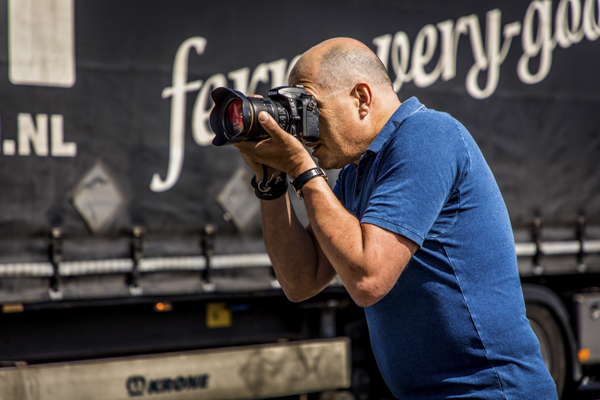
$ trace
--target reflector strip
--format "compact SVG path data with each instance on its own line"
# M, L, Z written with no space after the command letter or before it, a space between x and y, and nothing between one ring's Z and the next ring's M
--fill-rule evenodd
M133 263L132 259L109 259L111 260L65 261L60 263L59 272L61 276L73 276L97 274L128 273L132 271ZM206 269L206 260L202 255L192 257L179 257L149 258L141 260L138 269L141 272L184 271L200 271ZM216 256L211 259L211 270L256 267L271 267L271 263L267 254L240 254L236 255L224 255ZM18 276L43 277L49 277L53 275L53 268L51 263L24 263L0 264L0 277Z
M515 248L517 256L531 256L535 255L537 248L536 244L534 243L515 243Z
M39 277L49 277L53 275L53 268L51 263L47 262L41 263L26 263L4 264L0 264L0 277L16 277L20 276Z
M60 264L59 270L60 276L72 276L98 274L125 273L131 272L134 262L130 259L114 259L110 260L70 261L65 261ZM194 256L192 257L176 257L146 258L141 260L137 269L141 272L182 271L200 271L206 269L206 259L202 256ZM242 268L271 267L269 256L265 253L258 254L242 254L218 255L211 258L211 269L218 270ZM52 263L47 262L38 263L20 263L0 264L0 277L20 276L39 277L49 277L53 275ZM554 242L542 242L540 251L545 255L566 255L580 253L581 243L577 241L558 241ZM522 257L533 256L537 251L537 245L532 242L515 243L516 256ZM600 253L600 240L583 241L583 253Z
M580 252L581 246L580 242L576 241L567 241L565 242L545 242L541 244L541 251L546 255L571 254L575 254Z
M113 259L111 260L76 261L68 261L60 263L59 271L61 276L70 276L94 274L123 273L131 272L133 265L133 261L130 259Z
M157 272L162 271L185 270L202 270L206 268L206 261L204 257L199 256L197 257L183 257L161 258L155 258L143 259L140 261L139 270L141 272Z
M595 240L597 241L587 241L583 242L583 248L585 253L595 253L600 252L600 240Z
M542 242L540 248L541 252L546 255L566 255L579 253L581 248L581 243L578 241L557 241L553 242ZM532 242L527 243L516 243L515 246L517 256L532 256L536 254L537 250L537 245ZM583 247L584 253L593 253L600 252L600 240L583 241Z
M261 254L252 254L230 255L215 256L211 261L211 268L218 269L225 269L245 267L271 267L271 262L269 256L265 253Z

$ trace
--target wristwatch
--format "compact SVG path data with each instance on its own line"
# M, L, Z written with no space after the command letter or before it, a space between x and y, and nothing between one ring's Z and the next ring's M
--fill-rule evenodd
M304 185L310 180L317 177L322 176L327 182L327 177L324 171L320 168L312 168L300 174L297 178L292 181L292 185L294 188L298 197L303 200L303 196L301 190Z

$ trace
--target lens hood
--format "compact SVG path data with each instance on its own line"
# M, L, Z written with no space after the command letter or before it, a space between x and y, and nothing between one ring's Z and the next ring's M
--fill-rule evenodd
M209 121L211 128L215 134L213 141L213 145L220 146L233 142L237 142L244 139L235 140L236 136L243 135L243 131L237 135L230 131L226 123L228 119L227 113L229 105L236 100L242 100L242 105L243 119L246 123L246 116L249 121L252 121L252 108L248 103L247 99L241 92L224 87L220 87L215 89L210 93L215 105L209 116Z

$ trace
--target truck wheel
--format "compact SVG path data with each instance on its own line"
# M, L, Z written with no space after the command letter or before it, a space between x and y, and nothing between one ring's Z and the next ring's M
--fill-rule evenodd
M540 349L544 362L556 384L559 398L562 396L566 380L567 368L567 361L565 348L562 334L559 326L551 313L547 308L538 305L526 304L526 314L530 324L540 343Z

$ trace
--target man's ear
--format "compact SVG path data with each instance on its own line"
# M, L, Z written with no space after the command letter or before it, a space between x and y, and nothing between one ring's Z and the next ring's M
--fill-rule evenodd
M369 85L365 83L359 83L354 86L353 94L357 100L358 106L359 118L363 119L368 115L371 109L373 98L371 89Z

